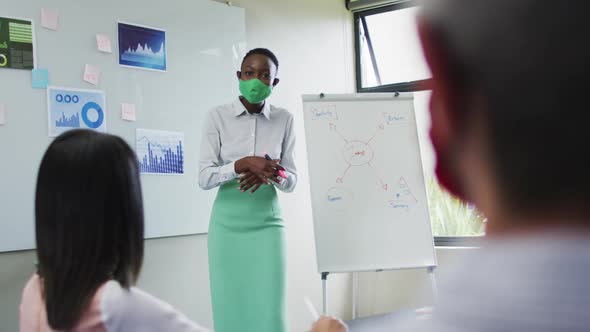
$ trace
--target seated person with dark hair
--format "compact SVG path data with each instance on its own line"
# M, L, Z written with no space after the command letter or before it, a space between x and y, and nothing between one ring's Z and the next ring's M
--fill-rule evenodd
M20 311L20 332L56 331L99 332L134 331L150 332L171 331L206 332L167 304L134 287L141 269L144 247L144 228L143 207L138 164L136 156L129 146L119 137L86 130L73 130L60 135L51 143L42 160L38 175L35 206L37 256L39 264L38 269L24 289Z

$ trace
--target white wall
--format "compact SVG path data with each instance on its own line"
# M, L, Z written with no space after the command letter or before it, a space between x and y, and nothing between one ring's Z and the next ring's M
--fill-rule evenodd
M417 308L424 306L428 306L432 304L432 291L430 279L425 269L419 269L415 270L409 270L363 273L359 275L358 290L359 295L357 305L359 317L362 317L387 313L400 309ZM436 248L438 266L435 272L436 279L440 280L444 278L453 270L453 266L461 261L461 259L472 249L460 248Z

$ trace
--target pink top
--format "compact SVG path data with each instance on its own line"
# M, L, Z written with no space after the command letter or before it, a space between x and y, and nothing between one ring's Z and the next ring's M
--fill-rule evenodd
M102 285L97 291L92 300L89 309L85 312L77 325L71 332L89 332L158 331L205 332L209 331L195 324L168 304L163 302L135 287L126 290L120 286L118 282L111 280ZM41 294L40 278L36 273L29 281L23 291L22 300L20 308L20 332L56 332L49 327L45 306Z

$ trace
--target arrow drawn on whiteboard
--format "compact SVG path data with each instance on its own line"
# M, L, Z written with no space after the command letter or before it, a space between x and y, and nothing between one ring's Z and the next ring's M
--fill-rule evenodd
M336 182L339 183L343 183L344 178L352 166L349 163L349 165L344 172L342 176L337 178Z
M329 126L330 126L330 130L335 132L339 135L341 139L343 139L345 143L347 143L349 142L338 130L335 124L334 123L330 123Z
M374 134L367 142L368 145L380 132L384 130L385 126L384 124L380 124L378 127L377 131Z
M373 175L374 173L376 177L380 184L382 189L385 191L389 190L388 189L388 184L383 181L381 177L380 177L376 168L370 163L367 164L371 167L372 171L373 169Z

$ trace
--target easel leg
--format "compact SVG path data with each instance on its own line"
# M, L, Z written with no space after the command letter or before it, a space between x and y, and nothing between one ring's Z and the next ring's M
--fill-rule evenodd
M358 285L358 273L353 271L352 276L352 319L356 319L358 314L357 311L357 305Z
M327 277L329 273L327 272L323 272L321 273L322 283L322 292L323 296L322 313L323 315L327 315L328 310L327 299L328 296L327 291Z
M430 267L428 267L427 271L429 275L431 283L433 298L433 299L435 303L438 297L438 290L435 275L434 271L436 267L432 266Z

